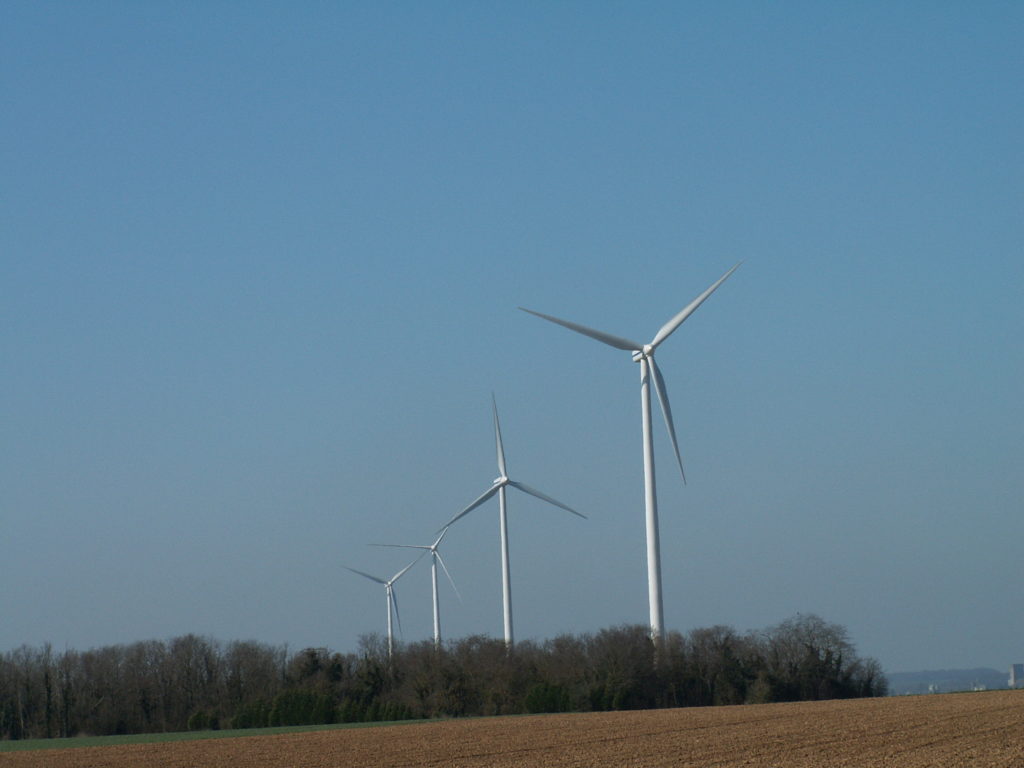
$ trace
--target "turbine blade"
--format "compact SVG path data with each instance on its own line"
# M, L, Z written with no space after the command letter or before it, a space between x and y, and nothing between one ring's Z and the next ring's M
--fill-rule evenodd
M647 360L653 374L653 379L657 395L672 444L684 484L686 484L685 474L676 436L672 414L667 394L666 386L660 370L656 364L653 356L649 356Z
M572 513L586 520L586 516L578 512L570 507L543 493L525 484L515 481L510 480L508 484L520 490L533 496Z
M445 528L449 527L458 520L491 498L498 490L501 486L495 484L488 490L482 494L468 506L446 523Z
M495 434L496 442L497 460L499 472L502 477L507 476L506 462L504 453L496 402L492 392L492 400Z
M563 326L569 329L590 337L615 348L630 352L644 349L644 345L633 341L552 316L521 307L518 308L523 311Z
M405 548L424 549L429 550L431 547L428 545L413 545L391 544L372 543L369 545L377 547L400 548Z
M449 571L440 553L436 552L434 553L442 567L461 604L462 602L461 596Z
M658 332L652 341L651 346L655 348L667 338L733 273L743 262L738 262L719 279L664 325Z
M400 635L404 638L404 634L401 623L399 609L398 607L396 590L392 587L389 592L394 610L397 623Z
M434 542L430 547L431 551L435 551L449 530L449 526L446 525L441 531L440 534Z
M424 552L418 557L413 561L406 566L397 573L386 583L392 585L414 565L419 562L426 553Z
M388 584L385 580L359 570L351 568L347 566L342 566L352 572L362 576L380 584Z

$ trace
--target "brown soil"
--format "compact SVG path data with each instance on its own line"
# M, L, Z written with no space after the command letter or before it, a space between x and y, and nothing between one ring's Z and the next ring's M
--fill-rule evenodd
M525 766L597 768L635 766L774 766L789 768L831 768L835 766L885 766L894 768L1024 766L1024 692L998 692L843 701L689 709L496 718L200 741L7 753L0 755L0 766L14 768L360 768L490 767Z

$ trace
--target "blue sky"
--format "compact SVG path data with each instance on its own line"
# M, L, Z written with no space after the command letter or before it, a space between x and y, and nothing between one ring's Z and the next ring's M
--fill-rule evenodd
M1018 610L1024 530L1024 351L1024 151L1024 8L1016 3L455 3L12 3L0 8L0 160L0 360L0 512L4 525L0 649L45 642L78 648L188 633L355 651L361 634L384 631L384 592L341 566L389 575L407 563L404 551L369 548L369 542L422 543L496 477L489 398L497 396L511 474L588 514L587 522L523 496L509 498L516 637L540 638L647 620L637 366L626 355L516 311L521 305L643 340L739 259L745 263L659 350L688 474L682 486L661 421L656 420L666 625L681 630L724 623L745 631L809 611L847 626L860 651L893 670L1009 664L1024 659L1024 615ZM441 595L445 635L502 634L496 503L454 526L443 550L464 599ZM429 573L425 560L398 583L405 640L430 637Z

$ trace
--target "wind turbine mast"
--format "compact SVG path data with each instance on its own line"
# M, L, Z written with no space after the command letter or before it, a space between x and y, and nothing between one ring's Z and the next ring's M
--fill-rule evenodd
M499 527L500 531L503 607L503 626L506 645L510 649L514 642L513 619L512 615L509 543L505 484L501 484L498 491L499 507ZM499 482L503 478L507 478L507 469L495 397L492 392L492 406L496 445L497 460L500 476L495 482Z
M394 583L412 567L420 559L418 558L402 569L389 579L384 579L373 575L347 566L343 566L348 570L384 586L387 606L387 630L388 656L390 661L393 654L394 646L392 619L392 610L401 632L400 616L398 610L397 599L394 588Z
M447 525L440 533L431 545L378 544L374 546L418 549L430 552L432 561L432 594L434 629L434 644L436 649L440 649L441 641L440 618L437 569L439 562L457 596L461 600L458 590L450 573L439 551L439 545L447 533Z
M526 312L592 338L614 348L631 352L633 361L640 364L645 515L649 593L650 626L652 639L657 647L661 646L664 636L664 628L659 524L658 520L652 423L651 390L652 383L658 398L684 484L685 475L664 380L654 358L655 350L741 265L737 263L714 283L661 327L650 343L643 344L569 321L521 307Z
M653 447L652 412L650 394L650 380L651 371L646 358L641 357L640 364L644 481L645 517L649 594L649 612L652 638L658 646L664 635L664 630L659 521L658 517L655 475L655 463Z
M518 481L512 480L508 476L495 399L492 394L493 416L499 477L493 480L491 487L445 524L445 529L495 495L499 497L499 511L503 604L504 639L507 648L511 649L514 642L511 600L511 587L506 492L506 486L510 486L585 519L586 516L538 490Z

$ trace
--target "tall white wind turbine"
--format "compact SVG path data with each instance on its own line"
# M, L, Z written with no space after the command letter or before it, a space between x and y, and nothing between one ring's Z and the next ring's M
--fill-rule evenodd
M447 533L448 527L446 526L434 542L428 545L375 544L375 546L419 549L431 552L432 564L432 586L434 629L434 642L435 648L439 648L441 643L441 637L439 611L438 577L437 570L440 564L454 591L461 601L461 597L453 579L438 549L441 542Z
M664 633L663 606L659 532L657 508L651 410L650 383L652 378L684 484L685 476L664 380L654 358L655 350L741 265L737 263L713 284L661 327L649 344L643 344L525 308L520 309L611 346L631 353L633 361L640 363L643 453L650 619L652 640L660 646Z
M487 501L497 493L499 500L500 537L503 589L504 635L506 646L510 648L514 642L513 633L508 534L506 497L506 487L510 486L585 519L586 516L549 496L521 482L511 480L508 476L496 404L492 394L492 402L499 477L494 480L490 488L449 521L444 527L448 527Z
M412 567L421 558L417 558L402 569L389 579L386 580L359 570L344 566L348 570L364 577L374 582L384 585L386 590L388 655L390 660L393 653L392 609L401 632L401 626L400 619L394 587L394 583Z

